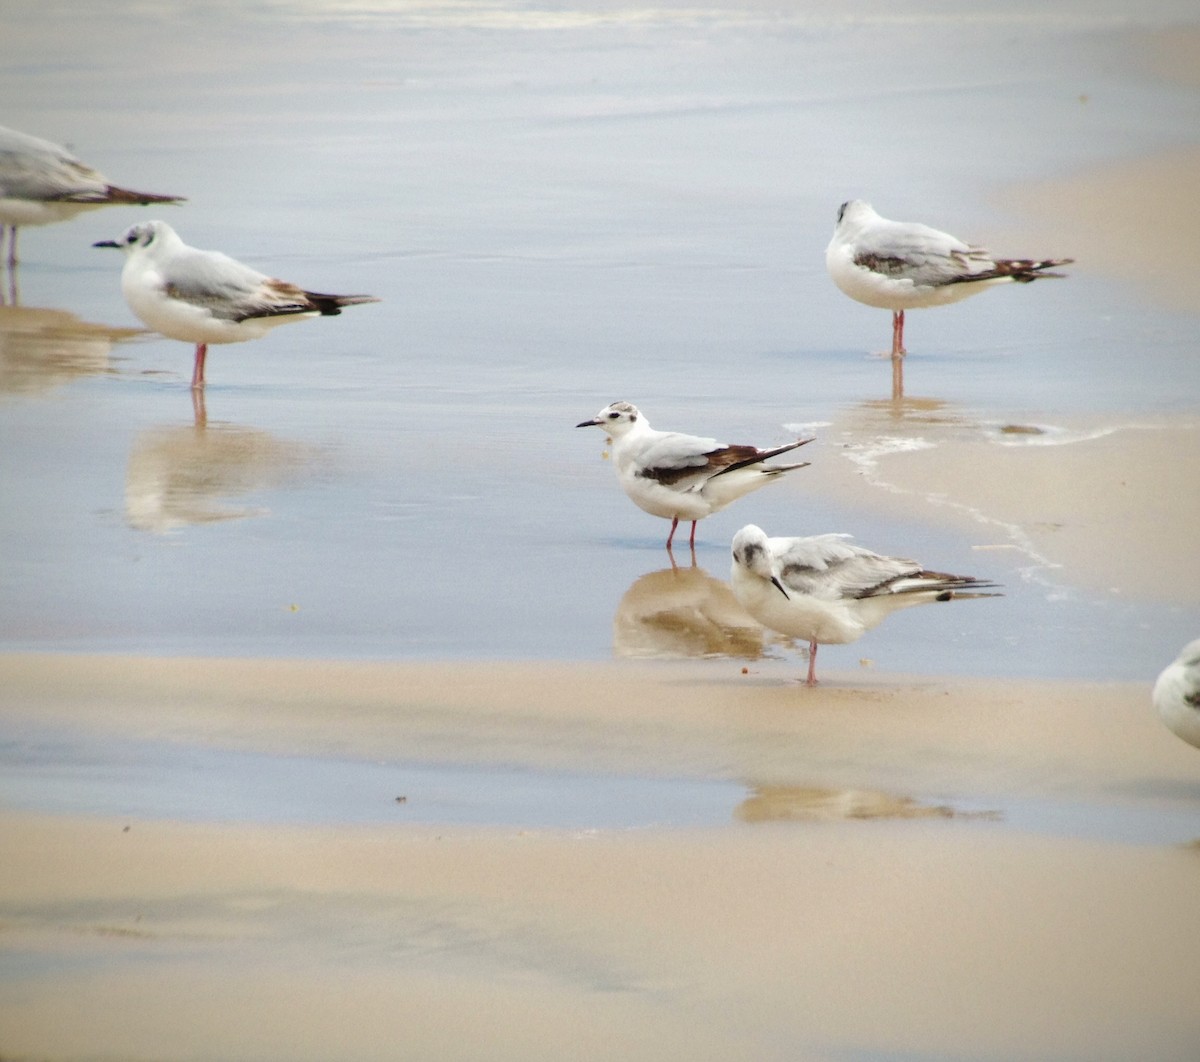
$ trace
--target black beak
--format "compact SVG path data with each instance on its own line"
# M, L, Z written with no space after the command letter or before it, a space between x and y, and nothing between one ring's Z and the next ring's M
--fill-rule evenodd
M773 576L771 581L786 599L790 600L790 597L782 584L777 577Z
M120 248L121 245L112 240L107 240L94 243L91 245L95 248Z
M579 423L575 427L579 428L587 426L596 426L602 423L602 422L596 419L592 419Z

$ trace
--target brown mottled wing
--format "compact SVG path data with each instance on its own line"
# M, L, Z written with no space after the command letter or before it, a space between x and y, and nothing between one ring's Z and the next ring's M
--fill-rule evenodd
M763 450L751 445L722 445L713 439L705 439L668 432L646 455L640 475L670 486L685 486L690 483L701 484L716 476L763 461L793 449L811 440L798 441L771 450Z
M990 257L984 249L969 246L951 235L922 224L896 222L880 218L860 239L856 247L855 263L861 267L894 279L907 279L920 286L937 286L969 278L973 272L991 265Z

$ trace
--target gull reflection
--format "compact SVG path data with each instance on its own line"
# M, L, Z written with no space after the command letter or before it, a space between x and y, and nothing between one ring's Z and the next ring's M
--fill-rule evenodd
M753 786L750 794L734 811L736 819L750 823L786 821L832 821L929 818L1000 818L999 813L992 811L963 811L944 804L927 804L910 797L863 789L848 789L779 785Z
M923 428L957 426L964 423L964 416L945 400L931 397L901 397L888 400L884 399L863 401L845 412L843 419L845 428L852 430L856 428L863 431L897 430L903 428Z
M224 423L209 423L203 392L193 392L194 419L192 425L155 427L142 432L134 440L126 476L125 502L127 522L136 529L162 534L185 526L264 516L270 511L261 505L233 504L232 499L295 482L311 467L316 451L310 446L282 440L260 429Z
M749 659L760 659L764 650L764 630L737 602L728 584L695 565L693 556L693 566L685 568L676 566L643 574L627 589L618 606L613 622L615 654L620 657L683 657L728 656Z
M0 393L32 394L53 389L81 376L101 374L109 371L111 350L114 344L140 333L141 329L119 328L85 322L68 312L56 309L0 305Z

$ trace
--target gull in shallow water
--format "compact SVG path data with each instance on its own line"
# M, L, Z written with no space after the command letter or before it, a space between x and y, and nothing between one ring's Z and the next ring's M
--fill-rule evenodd
M304 317L338 315L344 306L380 301L373 296L320 294L268 276L220 252L200 250L187 245L170 226L161 221L149 221L132 226L118 240L97 242L92 246L121 248L127 255L121 278L122 292L131 310L149 327L168 337L196 344L192 388L203 387L207 344L233 343L261 337L275 326Z
M694 549L697 522L790 470L808 466L808 462L765 467L765 461L812 441L808 438L766 450L750 445L727 445L715 439L652 429L637 407L627 402L614 402L593 418L575 426L602 426L611 438L618 481L628 496L641 510L673 521L666 545L669 551L679 520L692 521L689 545Z
M15 266L17 254L17 229L22 226L38 226L68 220L81 212L109 205L135 205L182 202L182 197L133 191L112 185L105 177L60 146L0 125L0 253L8 235L7 265Z
M1152 696L1153 702L1165 724L1179 737L1187 743L1200 748L1200 638L1186 645L1175 661L1163 670L1155 683Z
M903 336L905 310L955 303L998 283L1028 283L1041 278L1064 276L1045 270L1072 263L1073 259L995 259L983 248L969 245L951 235L919 223L898 222L885 219L863 200L852 200L841 204L833 236L826 250L827 269L840 291L863 304L893 311L892 357L894 390L898 390L902 372L900 359L906 354Z
M982 592L997 585L972 577L928 571L915 561L881 555L848 542L846 535L830 534L807 537L768 537L758 526L746 525L732 540L731 586L738 601L762 625L790 637L809 641L808 686L816 686L815 663L818 644L843 644L855 641L898 609L957 598L1000 596Z

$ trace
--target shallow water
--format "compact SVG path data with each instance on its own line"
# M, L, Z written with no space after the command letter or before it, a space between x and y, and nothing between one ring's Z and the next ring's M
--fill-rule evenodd
M821 785L752 785L726 778L546 770L523 766L361 760L333 755L288 755L150 740L133 740L23 726L8 731L0 742L0 807L45 813L126 818L130 823L156 819L310 825L339 824L454 827L473 826L581 831L709 827L739 822L754 827L775 824L886 820L955 820L975 828L1143 845L1193 844L1200 834L1192 790L1114 793L1109 801L987 792L903 794Z
M408 6L312 3L244 12L235 6L118 4L101 14L21 1L0 44L5 123L70 145L117 183L190 196L185 207L159 211L194 245L216 248L316 289L375 293L384 301L211 352L204 417L192 409L189 347L154 337L113 334L137 323L120 299L117 256L90 248L148 212L115 208L22 235L18 308L0 308L0 647L189 654L397 658L600 658L629 651L623 603L653 572L672 594L665 523L640 513L620 494L596 433L571 428L616 397L638 402L654 424L766 445L887 395L889 367L869 355L888 339L888 315L849 303L824 276L823 253L840 200L866 194L888 216L924 218L1012 254L1070 254L1069 246L1007 247L1014 219L992 206L1005 187L1171 146L1194 130L1196 91L1159 78L1139 32L1195 16L1187 3L1019 5L981 17L942 3L831 14L821 5L540 8L513 2ZM701 524L696 562L713 584L725 580L730 536L750 520L777 534L847 530L867 545L1004 582L1005 599L901 614L852 650L827 650L830 666L853 666L863 653L897 671L1148 680L1200 626L1200 609L1028 583L1023 557L973 551L971 537L918 516L901 522L806 489L803 470ZM1194 316L1173 311L1079 263L1068 280L998 291L909 320L908 388L974 421L1019 422L1025 415L1111 418L1192 412L1200 386ZM653 636L632 653L726 653L729 638Z

